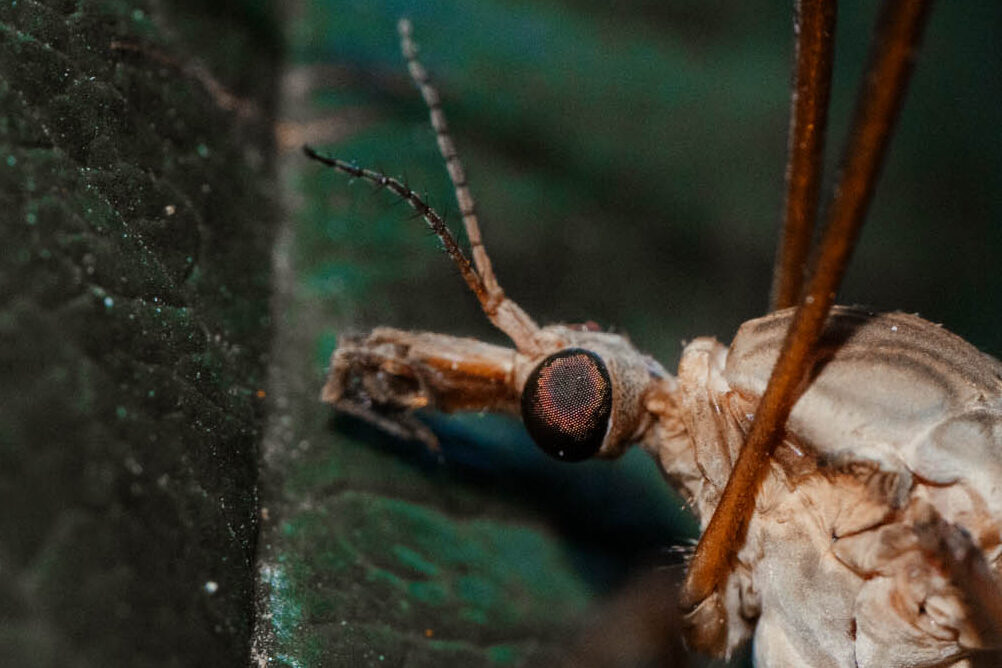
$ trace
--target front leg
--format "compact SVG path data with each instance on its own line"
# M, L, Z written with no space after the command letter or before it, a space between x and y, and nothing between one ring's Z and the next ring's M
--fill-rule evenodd
M366 337L346 337L332 355L328 379L322 391L322 399L339 410L362 418L396 437L420 440L437 450L437 440L430 430L413 416L413 411L426 408L444 412L469 411L486 411L518 414L520 389L517 369L525 366L522 356L514 350L469 339L425 332L411 332L387 328L376 328Z
M723 376L729 349L712 338L698 338L687 345L679 364L678 386L679 416L683 422L690 452L681 457L673 439L662 439L653 449L666 476L681 483L682 490L705 528L719 501L743 442L745 433L733 414L729 402L730 388ZM730 572L722 584L682 617L683 626L689 646L716 655L727 655L751 636L757 611L749 611L751 583L747 567Z

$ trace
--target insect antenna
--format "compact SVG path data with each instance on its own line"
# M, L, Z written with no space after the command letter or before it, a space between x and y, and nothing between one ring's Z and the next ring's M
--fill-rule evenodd
M774 267L770 310L777 310L795 305L800 297L808 254L812 240L819 196L831 82L834 32L837 9L835 1L816 2L797 0L794 7L796 31L794 77L791 106L786 173L786 198L783 224Z
M485 313L494 325L507 334L519 350L526 352L537 352L535 336L539 329L535 322L512 300L506 297L498 282L482 238L474 200L470 191L465 170L449 131L448 125L441 103L441 96L432 83L427 71L418 58L418 47L412 37L412 24L407 18L401 18L398 22L401 51L407 63L408 70L428 109L431 125L436 134L436 141L451 181L471 251L473 263L486 293L486 299L477 296Z
M754 507L756 490L771 454L782 435L790 411L803 385L805 375L861 227L912 67L914 56L929 5L928 0L887 0L882 10L843 157L842 166L826 215L826 227L815 258L810 281L799 302L771 376L758 407L753 424L716 509L701 538L689 570L680 601L684 608L691 610L711 596L730 571L732 561L743 540Z
M320 155L311 147L307 145L302 148L307 157L356 178L365 180L379 188L389 189L411 206L419 217L423 218L442 243L447 253L459 269L464 281L482 304L488 300L488 292L482 280L462 250L441 216L433 209L413 190L398 180L376 171L359 167L339 159Z
M304 153L310 158L356 178L364 179L380 188L387 188L409 203L439 238L467 285L477 298L487 318L511 339L519 351L529 354L537 354L542 351L536 339L540 328L524 310L504 294L497 280L483 242L475 209L475 204L468 186L465 172L450 134L438 92L430 82L427 72L417 58L417 46L411 37L412 29L409 19L401 19L398 24L402 50L411 76L418 87L428 108L440 153L445 160L471 249L472 261L466 256L442 217L420 196L404 183L377 171L363 168L336 158L322 156L309 146L303 146Z
M412 79L418 88L429 111L430 122L436 134L437 144L451 180L476 268L488 290L492 292L501 292L490 261L483 244L473 198L469 189L465 171L448 128L448 124L441 105L441 97L431 82L428 73L417 57L418 48L412 37L412 25L408 19L402 17L397 24L400 37L400 47Z

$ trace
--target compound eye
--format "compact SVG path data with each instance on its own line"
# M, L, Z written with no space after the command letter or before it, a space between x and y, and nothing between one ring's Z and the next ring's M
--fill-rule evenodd
M565 461L579 461L589 458L599 450L607 433L612 409L612 390L609 373L604 363L595 353L581 348L568 348L545 358L528 377L521 399L522 417L528 431L539 447L552 457Z

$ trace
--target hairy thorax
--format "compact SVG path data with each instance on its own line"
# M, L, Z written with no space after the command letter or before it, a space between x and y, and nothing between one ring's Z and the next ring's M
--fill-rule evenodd
M1000 465L996 368L974 378L953 372L968 354L978 354L967 344L950 349L960 339L920 319L896 313L878 316L844 308L829 329L834 353L820 362L809 390L800 398L759 490L743 546L725 587L694 611L689 623L707 633L722 625L727 654L752 635L759 665L862 666L920 666L965 665L968 652L984 645L946 568L923 545L943 523L962 526L993 569L1000 554L998 469ZM649 409L663 416L643 443L697 513L704 529L718 502L747 433L774 354L769 332L783 324L778 314L747 323L729 349L710 338L697 339L684 348L676 390L650 393ZM870 375L859 373L865 349ZM844 394L854 401L838 403Z

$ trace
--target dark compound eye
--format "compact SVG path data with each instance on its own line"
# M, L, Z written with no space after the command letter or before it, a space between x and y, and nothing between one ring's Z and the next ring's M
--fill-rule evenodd
M538 446L551 456L564 461L580 461L592 456L599 450L607 432L612 409L612 389L609 374L604 363L595 353L581 348L569 348L545 358L528 377L521 399L522 417L528 431Z

